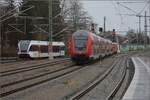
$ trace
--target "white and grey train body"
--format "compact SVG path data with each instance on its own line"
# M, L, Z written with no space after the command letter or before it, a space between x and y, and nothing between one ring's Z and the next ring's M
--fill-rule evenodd
M18 47L18 56L22 58L24 57L37 58L49 57L49 48L48 50L49 46L49 42L48 41L44 41L28 40L21 40L20 42L19 40ZM52 54L54 57L65 56L65 44L62 42L52 42L52 46L53 50L52 49Z

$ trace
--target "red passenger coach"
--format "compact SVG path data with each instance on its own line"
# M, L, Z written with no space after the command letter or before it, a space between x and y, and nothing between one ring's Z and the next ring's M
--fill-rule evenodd
M76 62L81 62L90 60L95 59L109 55L111 55L113 53L112 48L112 42L109 40L103 38L95 34L94 34L91 32L84 30L80 30L75 32L74 32L71 37L70 39L69 48L69 52L71 56L71 59Z
M118 52L118 43L112 43L112 51L114 54Z

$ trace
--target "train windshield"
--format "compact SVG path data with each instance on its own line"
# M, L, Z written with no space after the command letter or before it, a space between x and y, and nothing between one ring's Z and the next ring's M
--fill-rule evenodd
M20 41L20 49L22 52L26 52L29 46L30 42L31 41Z
M82 31L78 31L80 32L75 32L74 34L75 48L77 51L82 51L86 50L88 39L88 32Z

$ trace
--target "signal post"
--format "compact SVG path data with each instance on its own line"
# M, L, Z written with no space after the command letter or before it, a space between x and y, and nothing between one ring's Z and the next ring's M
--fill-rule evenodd
M53 23L52 18L52 0L49 0L49 49L48 47L49 55L49 59L53 59L53 55L52 50L53 52L52 44L53 40L52 39L52 31L53 33L52 26Z

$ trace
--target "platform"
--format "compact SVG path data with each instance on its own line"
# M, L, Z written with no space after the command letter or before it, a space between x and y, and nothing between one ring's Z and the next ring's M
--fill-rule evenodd
M130 85L123 98L123 100L150 100L150 66L147 62L146 64L145 61L141 58L137 57L133 57L132 60L135 66L135 73L132 81Z

